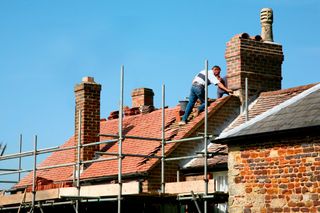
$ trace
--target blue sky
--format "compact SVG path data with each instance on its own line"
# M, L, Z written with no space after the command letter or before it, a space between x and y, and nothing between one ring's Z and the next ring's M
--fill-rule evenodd
M182 99L188 96L190 84L194 75L204 67L204 60L208 58L210 66L217 64L221 66L224 74L226 66L224 55L226 42L237 33L246 32L253 36L261 33L259 14L262 7L271 7L274 11L274 41L283 45L285 58L282 68L283 81L281 87L286 88L317 82L320 80L320 42L319 38L320 4L319 0L274 0L220 1L216 0L186 1L179 0L145 1L127 1L43 0L0 0L0 98L1 102L0 119L0 142L8 144L7 153L17 152L19 134L23 134L24 142L23 151L32 150L33 135L37 134L40 148L60 145L74 134L74 96L73 87L85 76L93 76L98 83L102 84L101 103L101 117L107 117L111 111L117 110L119 101L120 75L120 65L125 65L125 105L131 106L130 94L133 88L146 87L154 89L156 108L161 106L161 84L166 84L166 101L168 106L174 106ZM8 162L0 162L0 168L11 168L17 166L17 160ZM215 87L209 90L209 96L215 97ZM24 168L30 167L28 159L24 164ZM6 176L0 176L1 181Z

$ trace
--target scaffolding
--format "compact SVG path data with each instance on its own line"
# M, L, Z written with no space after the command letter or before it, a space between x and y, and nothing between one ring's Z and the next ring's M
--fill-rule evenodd
M206 213L208 208L207 200L214 197L208 193L208 186L209 182L208 175L208 158L214 154L208 152L207 146L212 137L208 133L208 62L206 59L205 64L205 101L204 134L201 136L190 137L177 140L165 140L165 84L162 85L162 100L161 107L162 111L161 126L161 138L140 137L138 136L123 135L123 101L124 79L124 66L121 66L120 77L120 99L118 125L118 135L106 134L99 134L99 136L111 137L115 139L106 140L84 144L81 143L81 127L78 128L78 140L76 145L65 147L53 147L41 149L37 149L37 135L34 136L34 147L33 151L22 152L22 135L20 135L20 140L19 153L4 155L0 156L0 161L19 158L18 169L1 169L0 176L14 174L18 174L18 180L13 183L19 182L21 178L21 173L32 172L32 203L24 206L24 199L19 206L0 207L0 210L6 210L26 208L30 208L30 212L34 212L36 207L43 211L42 207L46 206L63 205L69 204L73 205L76 213L80 212L80 202L112 201L117 201L117 212L121 213L123 193L122 161L125 156L135 157L160 159L161 163L161 184L161 194L165 195L165 163L169 161L176 161L186 159L203 158L204 168L203 178L204 186L203 193L201 196L204 202L203 211ZM109 161L112 160L118 160L118 196L106 198L81 196L80 192L81 188L80 179L81 166L96 162ZM70 196L66 197L69 201L58 201L50 203L36 203L36 185L37 171L62 167L73 166L75 169L74 176L74 180L77 192L77 196ZM151 141L161 142L161 155L150 155L122 153L122 142L127 138ZM202 141L204 151L200 154L187 156L173 157L167 157L165 154L165 145L172 143L183 143L191 141ZM43 154L63 151L72 149L76 150L77 154L76 158L76 162L47 166L37 166L37 156ZM88 146L93 146L103 144L114 143L118 142L118 153L102 152L96 152L97 155L108 155L108 158L101 158L90 160L82 161L80 157L81 149ZM33 156L33 169L21 169L21 158L29 156ZM196 196L192 190L190 196L185 196L177 199L184 200L188 199L194 201L199 212L201 212L196 200ZM79 125L81 125L81 111L79 111Z

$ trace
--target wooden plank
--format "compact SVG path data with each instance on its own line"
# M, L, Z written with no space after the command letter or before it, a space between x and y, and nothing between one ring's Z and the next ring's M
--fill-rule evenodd
M114 196L118 195L118 184L103 184L101 185L82 186L80 190L80 196L91 197L110 196ZM45 190L37 191L36 194L36 201L50 200L54 199L58 199L64 196L76 196L78 195L76 187L68 187L66 188L61 188ZM24 193L18 193L20 194L6 195L0 195L0 206L6 205L13 204L20 204L23 199ZM130 182L128 183L123 183L122 189L124 195L131 195L140 193L140 182ZM32 202L32 194L33 193L29 192L25 194L25 202Z
M106 185L101 185L85 186L81 188L80 193L81 196L98 196L96 197L103 196L110 196L117 195L118 193L118 184L108 184Z
M139 194L141 191L141 183L139 182L130 182L126 183L123 183L122 194L125 195Z
M98 185L82 186L80 190L80 196L89 197L111 196L115 196L118 195L119 189L119 185L117 184L101 184L103 185ZM123 183L122 188L122 194L125 195L139 194L140 190L140 186L139 182L130 182L128 183ZM60 197L63 196L77 196L77 189L74 187L71 187L67 188L61 188L60 191Z
M24 194L22 193L18 193L20 194L6 195L0 196L0 206L12 204L21 204L19 203L23 200ZM26 193L26 200L29 195L29 198L31 194L30 193Z
M165 193L172 194L191 194L191 190L192 191L195 193L204 193L205 185L204 181L202 180L198 180L196 181L190 181L178 182L166 183L165 186ZM214 180L209 180L208 187L208 193L212 193L215 191L214 188Z
M57 188L55 189L44 190L38 191L36 193L36 201L49 200L54 199L58 199L59 197L59 189Z
M119 189L119 185L117 184L102 184L104 185L99 185L85 186L81 187L80 192L80 196L90 196L94 197L105 196L114 196L118 195ZM127 183L123 183L122 186L122 194L125 195L139 194L140 192L140 183L138 182L129 182Z
M0 205L19 204L20 204L23 199L25 203L26 202L31 202L32 200L32 194L33 193L29 192L25 194L25 199L23 198L24 194L22 193L17 194L0 196ZM36 201L48 200L55 199L59 198L59 189L48 189L50 190L45 190L37 191L36 194Z
M61 198L63 196L75 196L79 195L77 193L77 188L75 187L68 187L66 188L60 188L59 194L59 198Z

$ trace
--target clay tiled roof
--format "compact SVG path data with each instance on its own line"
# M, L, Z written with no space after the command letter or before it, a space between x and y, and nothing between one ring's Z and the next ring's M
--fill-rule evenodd
M229 135L226 131L225 136L222 135L221 138L227 137L231 137L264 133L285 130L316 126L320 126L320 83L312 87L300 87L300 94L295 96L294 98L289 99L281 104L279 104L247 123L235 129Z
M147 137L156 137L161 138L161 109L148 114L131 116L124 120L124 128L127 135ZM203 123L204 114L203 113L193 119L186 125L182 127L179 127L177 122L175 122L176 117L174 116L178 113L179 107L166 109L165 116L166 120L165 125L165 134L166 140L186 138ZM134 139L125 139L123 143L123 153L151 155L156 155L160 156L161 148L160 142L149 141ZM147 172L156 165L159 160L133 157L125 157L123 161L123 174L135 174ZM81 176L82 179L95 178L101 176L113 176L118 174L118 161L106 161L104 162L94 163L87 169L84 172ZM216 100L208 106L209 116L213 114L217 109L230 99L231 96ZM102 123L101 132L110 134L110 132L117 133L118 120L111 121L115 126L111 128L111 122L107 121ZM174 144L173 143L165 145L165 152L167 156L171 152L180 144ZM118 144L114 144L107 152L118 152Z
M49 180L53 180L56 182L68 180L72 175L73 173L73 166L66 166L68 167L63 167L52 169L42 170L38 170L37 172L37 176ZM67 150L53 153L42 162L38 167L42 167L55 165L62 164L70 163L74 162L75 151L72 148L71 150ZM31 183L32 177L33 176L32 172L31 172L18 183L15 187L19 187L32 184ZM61 146L61 148L65 147L69 147L73 145L74 143L74 139L72 136L66 143Z
M125 116L123 120L123 127L124 135L147 137L156 138L161 138L162 109L145 114ZM165 108L165 136L166 140L175 139L179 139L187 137L196 129L203 124L204 112L195 118L191 115L191 121L183 127L179 127L176 117L180 108L178 106L171 108ZM124 153L150 155L160 155L161 151L161 143L158 141L150 141L127 138L123 140L122 151ZM114 176L118 174L118 160L95 162L85 169L81 175L81 179L85 179L89 180L93 178L102 177ZM158 159L151 159L136 157L129 157L127 156L123 159L122 170L123 175L136 174L142 174L153 168L159 161ZM44 171L38 171L37 175L41 177L55 182L62 181L72 181L73 166L70 167L57 168ZM74 162L74 150L68 150L54 153L43 162L40 166L55 165L65 163ZM100 134L118 134L118 118L111 120L101 120L100 129ZM211 103L208 108L209 117L212 115L229 100L231 99L231 96L227 96ZM118 143L113 143L101 148L102 151L107 151L111 153L118 153ZM19 187L30 184L32 179L32 173L23 178L15 187ZM172 152L179 144L172 143L165 146L166 155ZM61 147L73 146L73 137ZM113 156L104 155L99 158L109 158ZM101 137L101 140L107 140L107 137Z
M228 159L227 152L228 154L228 149L226 145L216 144L211 143L208 147L208 153L214 153L214 155L213 156L208 158L208 166L224 165L227 164ZM187 169L191 168L202 167L204 166L204 162L203 158L198 158L191 161L183 167L183 169Z
M124 131L125 135L156 138L161 138L161 127L162 121L161 110L157 110L150 113L125 117L123 121ZM161 147L161 143L157 141L152 141L126 138L128 139L123 140L122 151L124 153L137 154L150 155L157 154ZM103 176L110 176L117 175L118 171L118 163L117 159L112 161L107 161L94 163L85 170L81 176L84 179ZM131 174L146 172L156 160L147 160L146 158L132 157L126 157L123 159L122 170L123 174ZM101 134L118 134L118 119L114 120L101 122ZM170 126L175 120L175 113L180 109L177 107L165 110L165 126ZM111 153L118 153L118 144L114 143L107 151ZM165 137L168 139L174 136L175 132L170 131L166 131ZM102 158L108 158L111 156L102 156Z
M186 125L181 128L178 133L175 137L175 139L185 138L190 136L193 132L191 130L195 129L203 125L204 121L204 113L201 113L201 114L193 119ZM208 108L208 118L209 118L221 107L229 100L232 98L236 98L232 96L227 96L216 100L209 105Z
M261 114L266 111L276 106L293 97L310 88L316 84L308 84L310 85L306 85L292 88L274 91L268 92L262 92L259 96L249 107L249 120L250 120ZM225 132L236 127L245 122L245 115L241 114L229 127L224 130Z

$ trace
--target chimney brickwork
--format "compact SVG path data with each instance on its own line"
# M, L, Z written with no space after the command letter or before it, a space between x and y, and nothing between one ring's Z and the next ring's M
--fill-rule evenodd
M152 89L146 88L138 88L133 90L131 95L132 97L132 107L150 106L154 106L153 99L154 93Z
M284 57L281 44L279 44L268 42L263 42L260 36L250 38L248 34L244 33L244 34L234 36L227 44L225 55L227 66L227 75L228 87L233 90L239 95L241 100L244 100L245 88L245 78L248 77L248 89L249 97L257 94L263 91L272 91L281 89L281 82L282 78L281 73L281 67Z
M75 111L75 146L78 142L79 135L79 111L81 110L81 144L87 144L87 143L99 141L99 137L98 135L100 131L100 97L101 85L94 82L94 79L91 77L84 77L81 83L76 85L74 89L75 93L76 104ZM85 161L86 160L91 160L94 156L94 152L99 150L99 145L95 146L85 147L81 149L81 160Z

